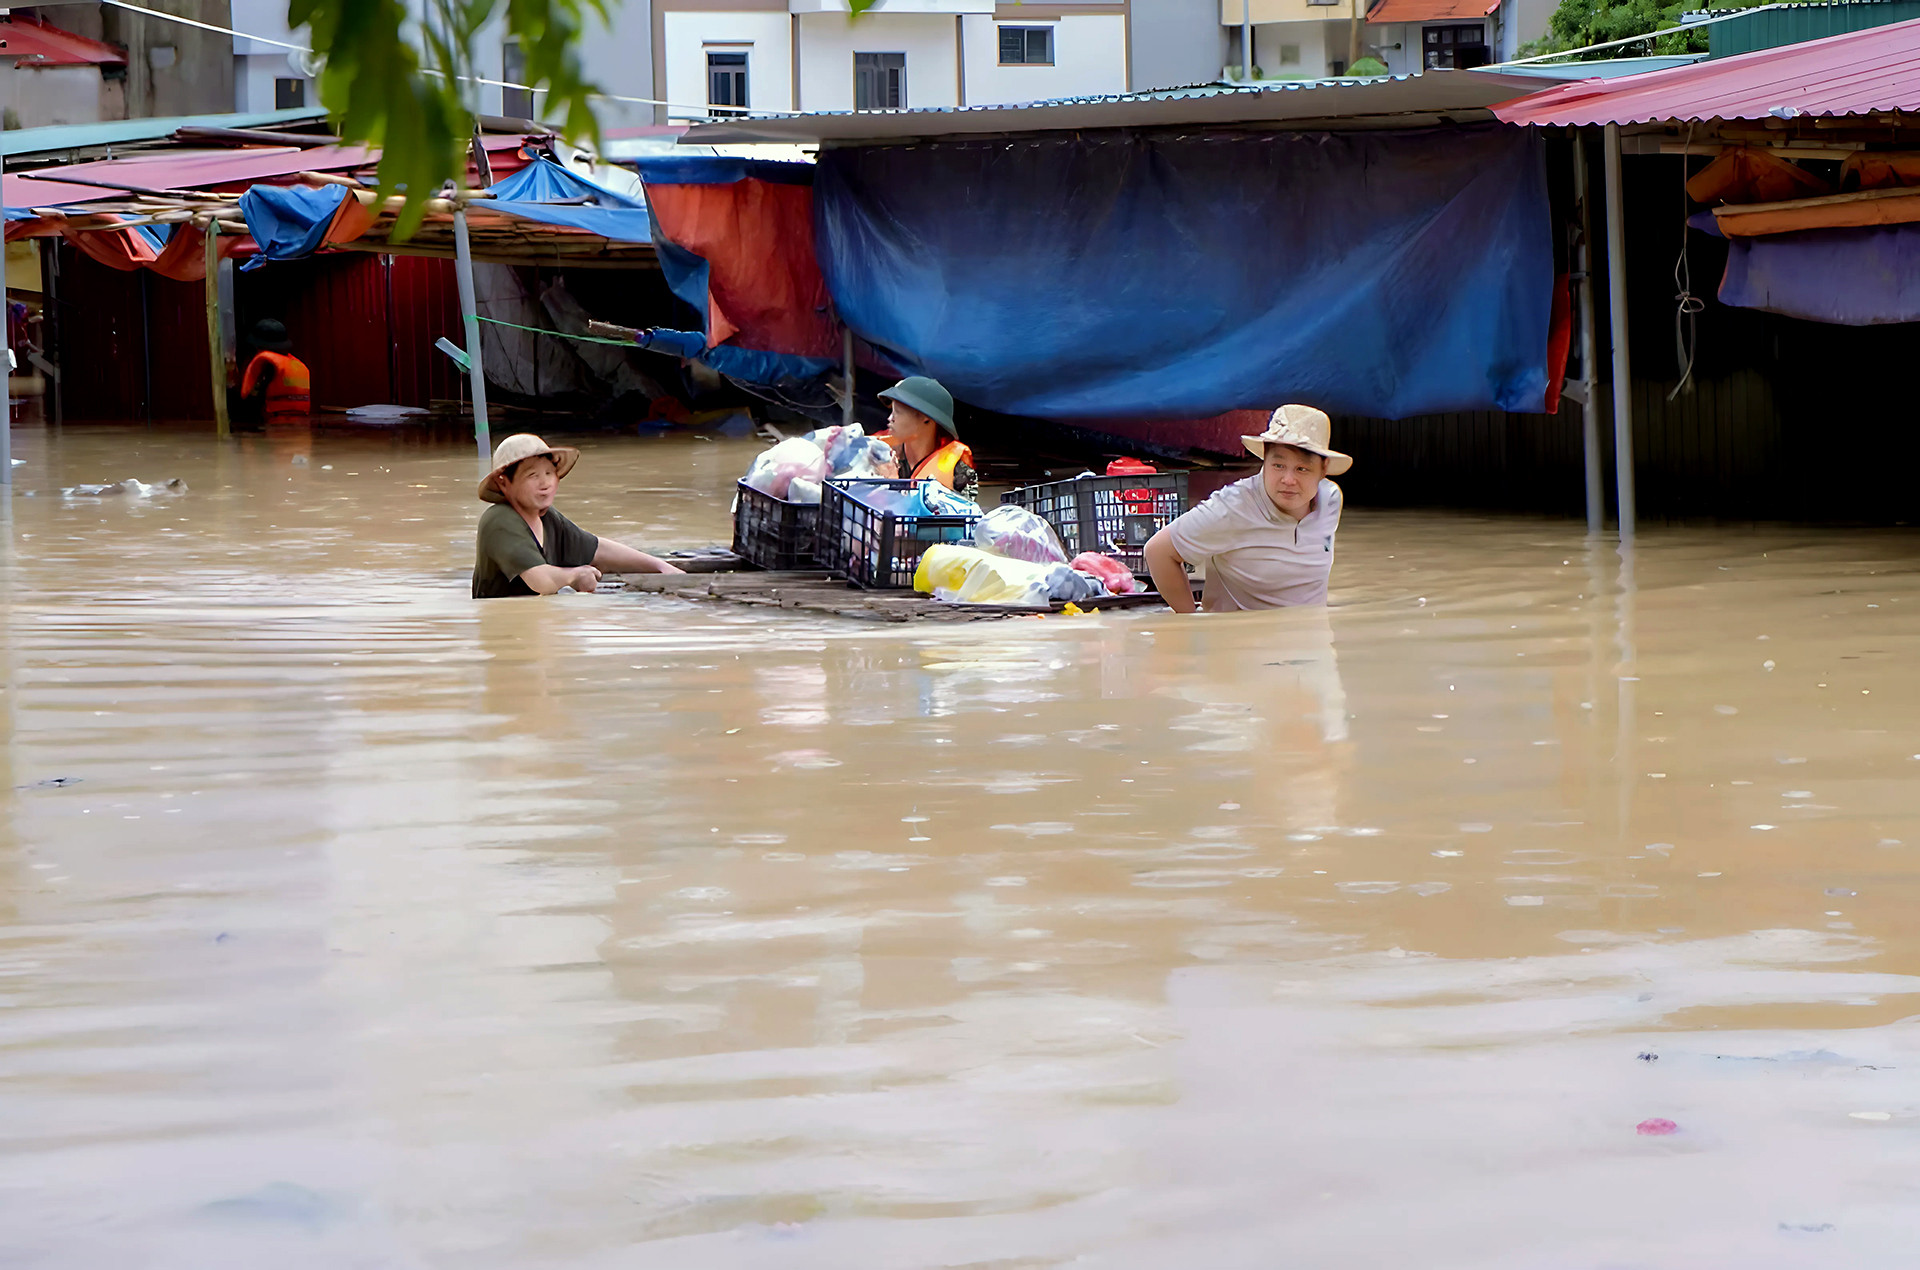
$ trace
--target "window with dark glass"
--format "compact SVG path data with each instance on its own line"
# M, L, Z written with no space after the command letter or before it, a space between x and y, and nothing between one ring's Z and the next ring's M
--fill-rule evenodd
M1003 65L1037 64L1049 65L1054 64L1053 31L1051 27L1000 26L999 31L999 62Z
M899 108L906 105L904 53L864 53L854 52L855 110Z
M301 78L276 78L275 83L275 108L280 110L304 108L306 104L305 90L306 80Z
M534 119L534 95L531 89L519 88L503 88L501 112L506 118ZM502 47L502 80L510 84L525 84L525 56L518 40L506 40Z
M709 103L713 116L743 115L749 104L748 69L748 54L743 51L710 51L706 54L709 84Z
M1423 31L1423 66L1428 69L1437 68L1469 69L1488 64L1491 60L1483 23L1427 27Z

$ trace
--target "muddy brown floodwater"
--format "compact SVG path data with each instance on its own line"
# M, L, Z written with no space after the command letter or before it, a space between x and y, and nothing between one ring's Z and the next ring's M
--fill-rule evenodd
M789 618L637 595L469 601L474 465L470 444L288 433L221 447L185 432L72 428L61 437L24 429L0 604L8 788L0 848L0 1263L10 1267L1126 1268L1908 1266L1920 1235L1920 828L1915 535L1774 528L1653 528L1629 561L1563 522L1348 509L1330 609L1178 620L1163 611L920 628ZM586 525L652 548L718 541L751 441L591 438L561 504ZM181 497L62 497L63 486L183 477Z

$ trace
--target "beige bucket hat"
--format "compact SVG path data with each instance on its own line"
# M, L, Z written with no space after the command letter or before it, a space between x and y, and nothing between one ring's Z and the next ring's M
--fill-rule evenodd
M1287 404L1274 411L1267 429L1261 435L1242 435L1243 444L1257 458L1264 459L1267 444L1283 444L1328 458L1327 476L1339 476L1351 468L1353 460L1351 456L1330 448L1330 419L1325 413L1313 407L1297 404Z
M513 434L499 443L494 452L492 470L479 482L478 495L483 502L502 503L506 501L493 479L506 467L531 457L546 456L554 462L558 477L565 477L578 460L580 453L576 448L561 446L550 446L535 434Z

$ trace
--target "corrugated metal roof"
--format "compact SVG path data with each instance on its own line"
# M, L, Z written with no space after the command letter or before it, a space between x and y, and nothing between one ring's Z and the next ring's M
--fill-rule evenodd
M52 181L31 180L10 172L0 178L0 202L6 209L21 209L56 207L125 196L125 191Z
M33 16L17 14L0 23L0 56L17 58L17 65L29 67L82 66L123 66L126 62L125 52L116 46L82 36L51 25Z
M178 117L131 119L88 124L62 125L0 132L0 155L13 156L60 153L162 139L184 125L235 128L258 128L316 122L325 119L327 111L315 107L255 113L233 113Z
M1911 21L1622 79L1566 84L1493 108L1497 118L1512 124L1579 125L1856 115L1898 110L1920 110L1920 21Z
M1485 71L1431 70L1419 75L1360 79L1277 81L1254 87L1210 85L1145 93L1061 99L1020 104L812 114L759 119L733 118L693 125L683 139L690 144L758 142L899 142L917 139L1107 128L1210 126L1313 121L1322 126L1405 126L1429 115L1464 121L1489 118L1489 106L1539 88L1540 80Z
M1538 63L1503 67L1501 73L1562 81L1574 80L1607 79L1688 65L1707 59L1708 53L1686 53L1667 55L1649 55L1567 63Z

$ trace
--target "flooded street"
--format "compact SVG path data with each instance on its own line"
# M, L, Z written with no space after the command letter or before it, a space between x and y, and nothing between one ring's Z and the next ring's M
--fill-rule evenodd
M0 841L0 1264L10 1267L917 1268L1909 1266L1920 1231L1920 720L1920 543L1911 532L1652 527L1629 559L1570 522L1346 509L1330 609L1178 619L1164 610L942 626L862 624L623 594L477 603L466 597L478 503L472 441L297 433L214 442L182 430L17 430L16 500L0 595L8 799ZM558 504L583 526L652 550L726 540L730 489L758 442L589 436ZM183 495L62 497L62 487L184 478Z

